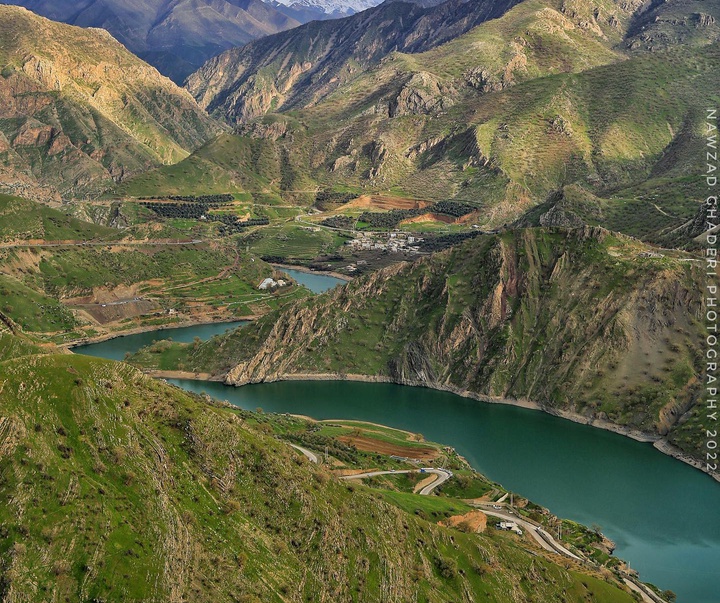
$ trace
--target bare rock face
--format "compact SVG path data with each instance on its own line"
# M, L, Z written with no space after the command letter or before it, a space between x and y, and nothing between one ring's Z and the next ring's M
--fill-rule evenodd
M482 67L474 67L463 74L463 78L466 84L484 93L500 91L504 88L504 84L493 74L488 70Z
M704 13L700 13L695 15L696 19L696 27L701 28L705 28L715 24L716 20L713 16Z
M363 12L337 21L312 22L292 30L280 33L225 52L210 60L187 80L186 86L201 106L233 123L247 121L271 110L298 108L315 105L348 81L359 71L364 71L378 65L394 51L413 53L428 50L465 33L480 23L500 16L518 2L513 0L467 2L463 0L451 0L443 3L429 2L427 6L408 2L387 2ZM449 104L440 97L447 90L439 90L429 74L422 73L391 101L390 115L425 114L441 111Z
M54 132L52 127L43 125L33 120L25 123L18 131L13 140L13 147L25 147L45 146L52 139Z
M257 326L263 333L252 346L243 348L242 359L227 374L227 383L237 385L317 374L339 379L350 376L428 387L477 396L534 401L551 413L609 425L620 431L639 430L651 438L673 437L699 400L698 366L692 351L702 344L702 269L690 263L644 254L638 242L613 235L602 228L584 226L572 229L558 227L509 232L497 237L480 237L451 250L411 263L397 264L362 278L307 303L297 303L279 316ZM673 377L683 373L682 383Z
M540 224L545 227L574 228L581 228L585 226L585 224L583 220L575 214L570 211L561 208L556 205L552 207L549 211L540 217Z
M502 398L532 399L551 410L577 413L589 420L603 420L640 429L657 436L671 432L695 402L698 384L689 351L702 340L700 269L687 263L642 256L635 241L618 239L603 228L580 226L573 228L532 229L490 238L477 238L458 247L415 262L393 265L307 303L297 303L265 326L269 331L227 375L227 382L235 385L274 380L297 374L365 375L372 378ZM662 362L648 365L648 358L672 358L687 371L687 382L675 383ZM556 223L576 222L556 212ZM633 395L641 390L644 401L641 409ZM638 363L648 367L645 373L635 370ZM607 287L609 278L620 285Z
M407 115L427 115L441 112L454 104L452 94L456 91L451 87L442 83L435 77L428 73L422 72L413 75L411 79L405 84L398 94L389 104L389 118Z

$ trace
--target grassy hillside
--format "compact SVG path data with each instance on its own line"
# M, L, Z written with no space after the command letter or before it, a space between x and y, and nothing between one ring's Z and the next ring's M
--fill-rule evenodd
M659 435L671 435L694 404L697 396L702 329L696 320L701 308L702 277L699 265L678 256L645 257L645 246L596 228L571 230L533 229L481 237L414 263L397 264L316 299L294 305L279 316L268 317L242 330L174 355L194 370L227 374L230 384L271 380L295 373L317 373L378 375L401 383L418 384L504 398L526 398L551 411L566 411ZM692 454L700 454L699 430L683 446ZM150 365L158 355L144 353L137 360Z
M241 137L225 134L213 140L179 163L155 169L131 179L115 188L114 195L139 197L144 196L183 194L246 193L257 203L288 201L308 204L312 202L317 185L308 171L301 140L292 139L293 148L260 138Z
M136 245L128 246L120 244L115 246L11 249L0 251L0 289L3 293L1 309L25 330L62 338L78 338L84 334L95 335L107 331L121 331L141 326L187 321L230 320L235 317L264 314L288 301L308 295L304 289L290 286L276 292L259 292L256 287L263 279L274 274L274 269L260 260L239 251L230 244L173 246Z
M146 0L140 3L129 0L82 0L68 3L51 0L12 0L11 4L21 5L50 19L83 27L104 28L132 52L155 67L179 85L207 60L226 49L243 45L257 38L296 26L300 24L268 4L255 0L234 1L218 0Z
M100 226L77 219L62 212L21 198L0 194L0 242L31 239L51 241L64 240L82 240L99 239L110 240L114 238L119 238L119 232L113 229Z
M0 477L0 594L7 600L44 601L51 599L120 601L174 600L213 601L464 601L477 600L524 603L554 600L628 603L634 599L619 588L610 573L589 575L574 567L569 570L524 549L528 546L500 533L477 535L440 527L383 500L364 487L337 482L322 468L312 466L289 447L266 434L251 421L229 409L211 406L179 390L147 378L129 366L85 357L48 355L2 361Z
M720 68L720 51L717 44L643 54L606 66L592 66L604 60L590 47L578 46L575 52L560 44L529 43L547 29L567 42L580 34L577 27L563 31L551 26L555 14L526 1L501 18L424 54L393 55L375 69L363 73L316 104L291 113L270 115L240 129L242 136L223 136L177 166L162 168L126 183L119 192L133 194L164 194L171 190L197 189L204 173L213 188L256 192L269 191L303 204L308 198L290 191L320 188L324 190L387 191L395 195L428 200L458 199L479 207L478 221L491 227L512 221L565 186L576 186L605 201L600 225L655 241L660 231L679 227L694 214L702 183L695 166L702 153L702 123L704 107L720 103L720 92L712 77ZM533 24L525 44L515 49L525 58L507 72L504 58L484 74L471 74L476 53L493 55L493 36L509 35ZM644 225L621 218L625 204L636 217L642 207L650 223ZM448 83L452 77L475 79L478 87ZM561 68L558 62L569 56L578 61L576 67ZM503 84L504 77L512 79L514 86Z
M102 222L129 226L124 231L84 221L34 201L0 195L0 311L25 332L59 341L121 332L136 328L190 321L203 322L261 315L308 294L307 290L291 284L273 291L260 291L256 288L266 277L277 276L275 269L245 250L247 243L239 243L236 236L217 239L215 229L219 224L209 220L162 219L137 203L73 206L75 213ZM328 241L310 239L304 243L319 248Z
M0 147L3 190L30 194L34 198L72 197L96 194L113 183L160 164L177 162L222 129L209 119L188 94L132 54L103 30L84 29L50 21L19 7L2 5L0 9Z

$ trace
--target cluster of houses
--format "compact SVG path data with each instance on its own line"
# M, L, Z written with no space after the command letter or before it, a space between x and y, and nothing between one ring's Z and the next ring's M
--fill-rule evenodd
M397 231L389 233L361 233L355 238L350 241L346 244L355 250L372 250L387 251L391 253L420 253L419 243L423 241L423 238L408 233Z

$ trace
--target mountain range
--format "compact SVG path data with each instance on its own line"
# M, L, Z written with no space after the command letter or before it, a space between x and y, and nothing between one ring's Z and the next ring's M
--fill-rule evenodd
M179 84L190 74L211 57L228 48L245 44L254 39L299 25L299 21L282 13L272 6L259 0L18 0L10 3L23 6L42 16L72 25L105 29L131 51Z
M228 384L242 385L312 374L341 379L358 377L447 390L475 397L531 401L546 411L629 432L635 430L655 439L666 438L687 458L703 459L703 414L699 401L698 360L703 338L699 317L702 304L702 271L684 253L656 254L639 242L599 228L550 228L517 229L496 235L479 235L457 246L413 262L402 262L358 279L323 296L297 302L279 314L268 315L245 328L196 346L177 347L167 354L189 370L223 376ZM152 354L142 354L136 361L157 363Z
M720 3L707 0L428 0L372 2L333 0L26 0L22 6L0 7L0 601L452 601L629 603L640 598L635 577L604 549L592 547L603 537L515 497L517 519L539 521L586 560L550 553L535 532L476 531L465 517L470 500L506 501L507 492L469 472L466 463L446 484L456 495L415 496L409 475L393 475L401 460L337 442L346 427L314 423L298 417L242 411L150 378L140 368L240 385L293 378L354 379L431 387L479 399L513 402L643 439L698 467L705 458L710 417L702 410L705 270L696 250L705 225L701 207L705 109L720 104ZM70 353L55 346L180 323L250 318L252 323L204 342L159 341L118 363ZM268 263L296 256L309 266L363 275L323 295L312 296ZM347 471L392 466L393 470L361 486L336 479L339 464ZM299 434L334 464L312 464L284 442ZM403 433L400 443L415 447L422 437ZM652 600L673 600L658 590Z
M598 222L657 242L695 217L701 178L688 177L688 167L701 151L701 114L718 95L711 76L717 68L720 6L677 0L650 6L620 2L570 3L556 0L492 3L451 1L427 8L407 3L387 3L342 20L308 24L226 52L213 59L187 80L187 86L202 107L233 125L240 137L270 148L278 157L291 151L293 170L326 189L350 187L356 192L392 190L397 195L437 200L453 198L478 205L483 219L490 226L512 221L565 186L576 184L597 207ZM158 191L169 181L163 168L122 192ZM269 173L265 176L280 188L301 189L289 174L284 180ZM191 171L200 158L190 157L182 168ZM220 153L204 147L203 160ZM653 206L662 195L663 210ZM214 161L212 173L224 170ZM644 214L642 226L632 217Z
M304 23L314 20L345 17L362 11L380 4L384 0L268 0L268 2L282 12L291 16Z

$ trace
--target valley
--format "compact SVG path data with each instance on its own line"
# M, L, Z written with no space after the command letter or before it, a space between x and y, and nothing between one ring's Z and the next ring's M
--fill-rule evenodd
M714 514L720 476L707 462L715 415L705 411L706 290L718 277L703 261L712 227L703 201L712 187L704 175L710 108L720 104L720 7L708 1L532 0L172 0L84 0L77 5L30 0L0 7L0 472L0 599L11 601L424 601L716 603L712 582L720 551Z

